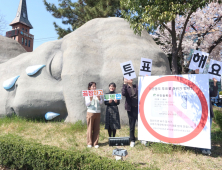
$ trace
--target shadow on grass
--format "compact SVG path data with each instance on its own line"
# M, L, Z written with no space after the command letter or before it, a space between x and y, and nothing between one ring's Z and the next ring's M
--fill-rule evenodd
M35 123L39 122L37 123L46 123L47 121L45 119L39 118L34 119L26 118L21 117L16 115L17 114L14 114L10 116L7 116L0 118L0 125L2 124L17 123L33 122Z
M47 122L53 123L64 122L64 120L51 120L49 121L41 117L42 118L26 118L18 116L15 114L14 114L10 116L1 117L0 120L0 127L3 124L18 123L32 122L33 123L49 123Z
M211 151L211 155L205 155L203 156L215 157L213 158L222 157L222 152L221 143L219 144L212 143ZM197 155L203 155L202 152L201 148L189 147L184 147L184 151L187 152L191 152Z
M153 153L169 154L171 154L175 152L181 152L185 151L185 147L180 145L167 144L163 143L149 142L148 142L147 146L151 148L149 149L151 149Z
M178 145L169 144L161 143L153 143L149 142L148 146L149 146L153 153L166 154L172 154L176 152L189 152L198 155L202 155L202 150L200 148L190 147ZM212 142L212 147L211 152L213 153L209 156L212 157L216 158L218 157L222 157L222 151L221 144L222 146L222 141L218 142Z
M105 146L109 146L109 142L107 141L105 142L99 142L99 146L104 147Z
M216 132L212 132L211 135L211 140L215 143L221 143L222 141L222 131L214 131Z
M134 163L134 166L139 169L148 170L159 170L161 169L157 167L154 163L152 164L145 163L141 162L137 163ZM144 167L145 166L147 167Z
M212 157L217 158L218 157L222 157L222 150L221 146L212 146L211 152L212 152L211 158Z

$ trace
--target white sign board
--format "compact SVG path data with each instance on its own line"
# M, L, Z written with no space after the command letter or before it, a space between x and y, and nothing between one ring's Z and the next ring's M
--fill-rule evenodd
M209 53L206 53L201 51L195 50L192 57L189 67L189 69L194 70L199 69L199 73L202 73L204 69L205 65L209 55Z
M221 81L222 69L222 62L214 60L211 59L210 61L209 70L208 68L209 79L212 79L213 81L213 78L218 79L216 80L220 82Z
M116 99L117 100L121 100L122 98L122 94L120 93L116 94L105 94L104 97L104 101L115 100Z
M152 64L152 60L151 59L141 58L140 71L139 75L144 76L149 75L147 76L151 76Z
M123 74L124 78L128 79L128 80L136 78L136 74L132 63L131 61L128 61L120 64Z
M189 75L167 76L153 76L139 77L139 106L138 129L138 139L147 141L171 143L186 146L211 149L210 123L209 104L209 79L207 74L191 74Z

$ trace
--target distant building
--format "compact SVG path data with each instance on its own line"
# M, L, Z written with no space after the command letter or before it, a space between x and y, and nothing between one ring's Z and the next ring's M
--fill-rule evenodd
M33 51L34 35L30 34L29 31L29 30L34 28L32 26L28 19L28 15L27 11L26 0L20 0L20 1L16 16L15 19L8 25L12 26L12 30L7 32L6 33L6 37L11 38L19 42L24 48L27 52L31 52Z

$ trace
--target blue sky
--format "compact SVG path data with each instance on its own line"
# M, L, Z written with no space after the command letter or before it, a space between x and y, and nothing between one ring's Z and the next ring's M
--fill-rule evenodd
M58 35L57 35L53 25L53 22L57 22L56 23L64 28L65 28L69 27L64 25L61 23L62 19L57 19L53 17L51 13L47 11L43 2L43 0L26 0L28 15L29 20L33 27L34 28L30 30L30 33L34 35L34 49L35 49L39 46L45 42L52 41L57 39ZM20 0L0 0L0 14L4 16L5 21L7 22L7 26L5 30L5 32L11 30L11 26L9 26L9 25L15 17L19 4ZM58 0L47 0L47 2L53 3L57 5L58 4ZM73 2L75 1L77 0L73 0Z

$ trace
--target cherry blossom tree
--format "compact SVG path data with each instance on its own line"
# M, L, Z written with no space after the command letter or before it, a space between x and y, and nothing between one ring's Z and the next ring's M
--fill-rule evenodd
M178 55L178 63L181 68L179 69L179 73L185 73L186 71L184 65L184 60L187 60L187 57L191 57L193 51L198 50L206 52L210 54L208 59L214 59L219 60L221 59L222 41L222 5L218 3L211 3L203 9L199 9L191 15L186 27L184 36L181 47L180 47ZM171 34L167 28L172 28L171 22L167 23L165 28L159 26L153 35L152 35L154 39L160 46L167 55L171 56L172 52L172 38ZM186 21L186 17L177 15L175 22L177 44L179 44L181 37L182 31L184 30L184 26Z
M146 29L150 32L157 29L158 25L162 29L166 29L170 33L172 45L171 52L171 66L172 74L178 74L178 59L182 52L182 44L184 36L186 32L186 28L190 18L192 14L198 10L199 8L203 8L207 5L212 2L217 2L221 3L221 0L166 0L168 1L162 0L120 0L120 5L126 9L122 11L123 17L128 20L135 33L141 34L142 29ZM178 15L185 18L183 25L178 25L182 30L178 38L178 34L176 32L176 23L175 21ZM171 25L166 25L169 21ZM178 39L179 37L179 41L177 41Z

